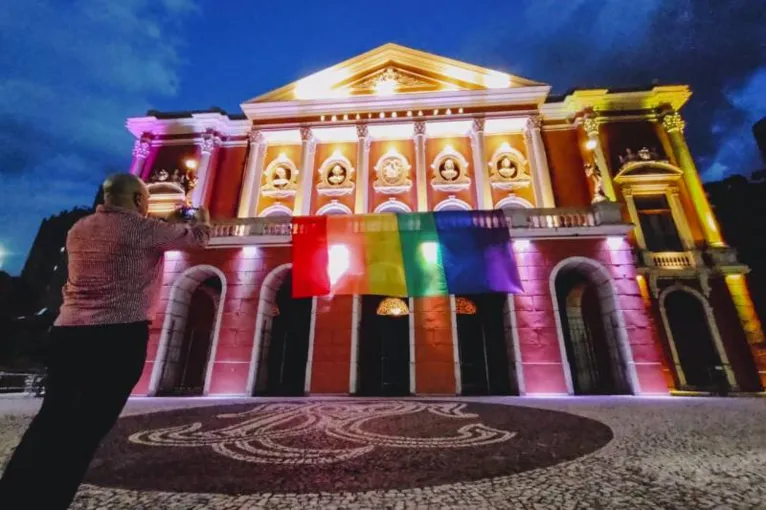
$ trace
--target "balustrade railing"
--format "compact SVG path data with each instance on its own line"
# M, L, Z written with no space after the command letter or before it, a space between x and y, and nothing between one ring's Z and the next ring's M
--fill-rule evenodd
M559 208L537 209L514 208L504 209L510 229L528 229L532 230L553 229L575 229L590 228L607 225L624 225L618 203L597 204L591 208ZM236 243L236 238L259 238L264 242L288 242L291 235L291 217L243 218L214 221L212 235L215 244Z
M682 269L691 268L696 266L696 260L693 252L645 252L645 257L644 257L646 265L666 269Z

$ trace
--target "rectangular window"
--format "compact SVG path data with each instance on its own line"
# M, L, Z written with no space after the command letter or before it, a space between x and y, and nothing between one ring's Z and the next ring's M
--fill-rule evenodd
M684 250L667 198L663 194L654 196L635 196L634 200L647 249L652 252L675 251L680 251Z

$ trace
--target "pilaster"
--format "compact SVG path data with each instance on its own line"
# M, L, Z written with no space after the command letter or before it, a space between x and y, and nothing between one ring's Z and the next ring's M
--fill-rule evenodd
M593 112L589 112L582 120L582 125L588 139L589 144L589 148L593 153L595 163L601 171L601 175L604 192L607 198L613 202L617 200L612 177L611 171L600 140L600 120Z
M213 133L205 133L202 137L200 149L201 156L197 171L197 184L192 194L192 206L197 207L204 205L208 195L208 191L212 188L209 176L210 165L214 154L221 141L219 137Z
M258 202L259 196L259 189L262 178L263 166L267 148L267 142L263 134L260 130L252 130L249 134L250 149L246 165L245 174L243 180L238 211L238 217L242 218L247 217L253 217L257 215Z
M690 152L684 136L685 123L678 112L671 110L662 117L662 125L668 135L676 162L683 172L683 178L696 212L700 220L705 239L710 246L725 246L717 220L714 215L701 181L695 164Z
M310 214L311 198L314 182L313 171L316 147L316 140L310 127L301 127L300 132L302 143L301 182L297 193L295 199L293 214L297 216Z
M369 165L369 155L371 143L371 138L366 124L359 124L357 127L358 142L357 147L357 178L354 213L359 214L364 214L368 212Z
M541 208L555 208L555 202L552 189L548 164L541 132L542 122L540 118L536 116L528 118L527 123L523 131L524 138L530 163L536 203L536 207Z
M427 174L426 151L426 125L425 121L417 121L414 125L414 132L413 136L414 140L416 157L416 177L417 199L417 211L424 212L428 211L427 188Z
M143 177L144 167L151 150L150 136L148 134L144 134L141 138L135 141L132 153L133 155L133 161L130 169L130 173L139 177Z
M477 209L493 209L493 204L491 190L486 168L487 163L486 160L484 131L485 120L482 118L475 118L470 133L470 138L472 149L474 168L474 176L476 189L477 203Z

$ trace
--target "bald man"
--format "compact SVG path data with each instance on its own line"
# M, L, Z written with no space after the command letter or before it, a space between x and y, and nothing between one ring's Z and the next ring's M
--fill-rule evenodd
M46 391L41 409L33 420L9 462L0 481L0 509L16 509L55 510L68 508L99 444L115 423L144 368L151 310L161 283L163 251L203 248L210 238L209 214L203 207L198 210L195 219L189 222L168 222L148 217L149 191L140 179L129 173L110 176L103 184L105 205L98 206L95 213L78 221L68 233L66 247L68 254L68 280L63 291L63 305L51 331L51 350Z

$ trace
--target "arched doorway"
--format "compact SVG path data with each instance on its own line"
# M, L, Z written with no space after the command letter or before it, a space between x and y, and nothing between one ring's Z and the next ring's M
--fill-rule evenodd
M313 302L311 298L296 299L292 297L292 270L285 270L276 275L280 281L272 280L269 287L264 281L264 292L271 292L271 296L261 296L259 314L263 315L258 346L258 362L253 394L271 396L297 396L304 395L311 328Z
M150 387L150 394L165 396L197 396L205 394L209 383L209 368L214 353L220 319L221 304L225 293L225 279L220 271L210 266L197 266L188 270L178 278L172 290L160 345Z
M455 315L460 365L461 395L518 395L518 388L513 351L512 328L509 317L508 300L506 294L484 294L469 296L455 296Z
M357 394L369 396L401 396L410 394L410 346L409 307L404 299L378 296L362 296L361 301L361 315L358 345L358 353Z
M624 328L618 315L616 299L607 271L590 259L578 258L563 263L552 272L552 292L556 301L563 348L571 379L571 391L576 395L627 394L632 392L629 364L621 342L625 341Z
M687 389L701 391L721 390L722 386L729 384L726 368L716 347L710 319L700 298L682 289L675 289L665 294L661 302L662 311L673 347L675 351L676 363L680 365L679 378L682 386Z

